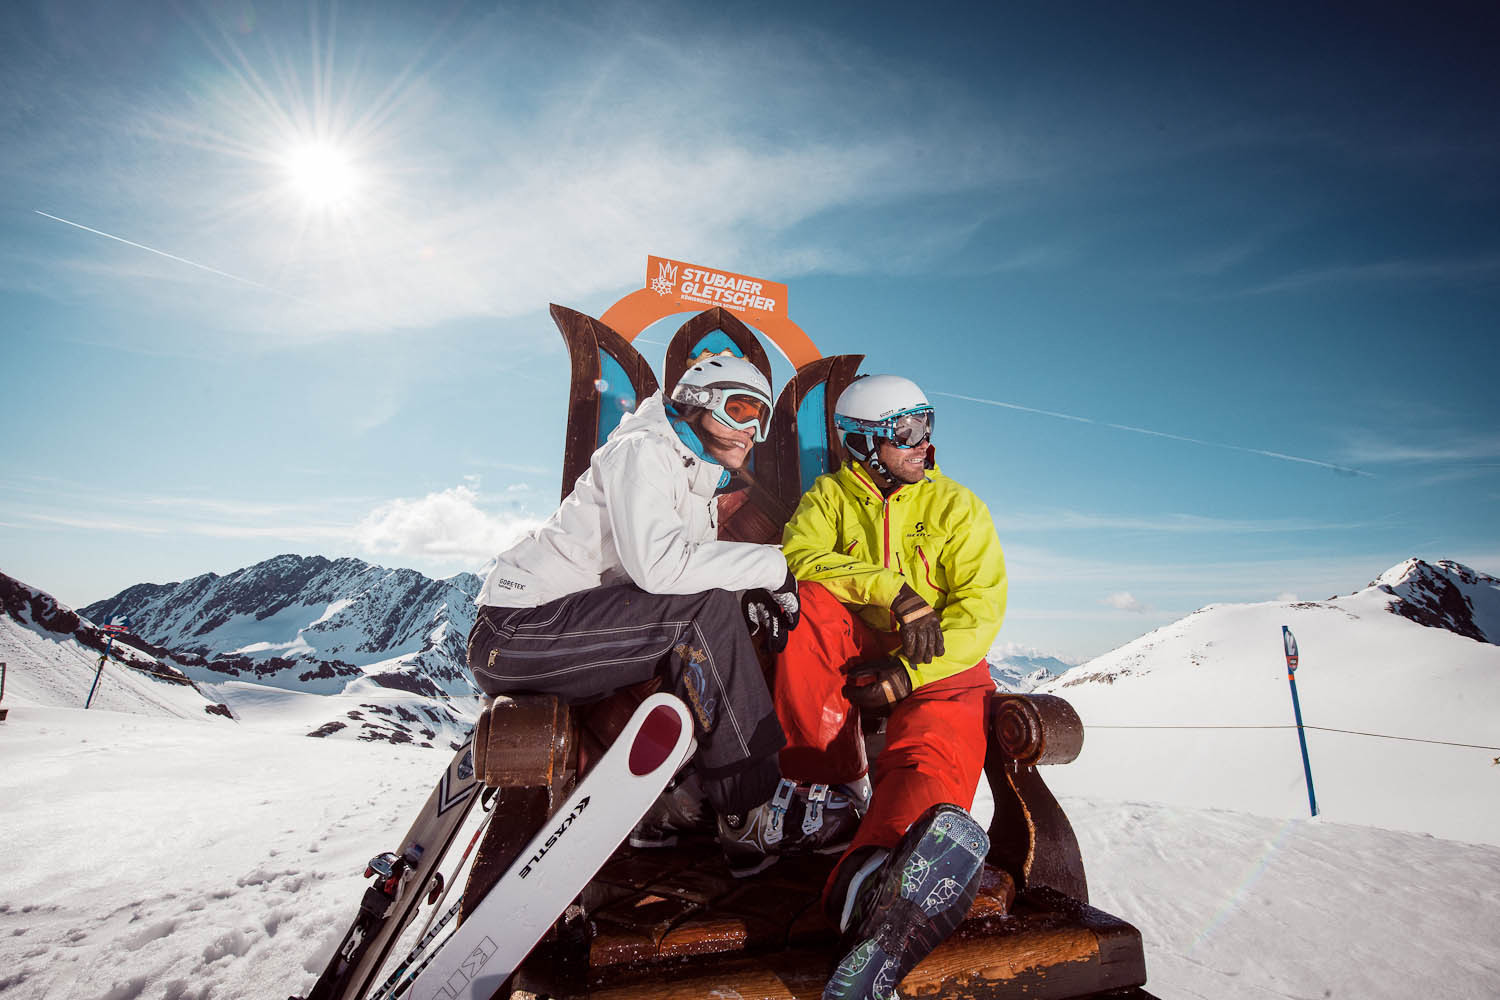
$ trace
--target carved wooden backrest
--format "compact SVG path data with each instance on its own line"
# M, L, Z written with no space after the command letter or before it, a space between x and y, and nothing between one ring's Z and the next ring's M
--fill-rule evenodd
M729 311L717 306L693 316L678 329L669 343L660 384L648 363L625 338L599 320L555 304L550 311L570 351L572 371L561 496L566 499L594 452L624 416L660 386L669 393L686 369L706 354L729 354L749 360L772 381L771 363L759 336ZM778 393L768 440L755 446L732 491L720 497L720 537L726 540L777 542L801 495L818 475L836 469L844 454L833 424L833 408L839 394L855 378L864 355L838 355L805 363Z

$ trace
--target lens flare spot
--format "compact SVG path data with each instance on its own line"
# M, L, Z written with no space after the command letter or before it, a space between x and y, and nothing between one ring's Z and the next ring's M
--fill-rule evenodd
M331 207L347 203L356 195L360 186L359 172L352 158L345 150L327 142L312 142L292 148L282 157L281 164L293 189L312 207Z

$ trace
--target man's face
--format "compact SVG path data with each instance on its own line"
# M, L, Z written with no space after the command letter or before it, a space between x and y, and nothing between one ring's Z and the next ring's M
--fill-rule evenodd
M881 441L877 453L879 459L889 471L892 478L901 483L908 484L916 483L926 476L926 460L930 442L925 442L913 448L902 448L887 441Z
M738 470L745 464L754 441L754 433L752 429L737 430L721 422L709 410L700 410L689 422L697 433L709 458L730 471Z

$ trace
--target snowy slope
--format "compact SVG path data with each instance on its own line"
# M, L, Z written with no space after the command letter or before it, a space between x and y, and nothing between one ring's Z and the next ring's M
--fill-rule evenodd
M1500 648L1401 616L1397 603L1444 590L1398 572L1351 596L1327 602L1211 607L1071 671L1050 686L1071 700L1091 725L1080 760L1044 771L1077 829L1095 903L1134 922L1144 932L1151 991L1164 998L1494 997L1500 957L1490 938L1500 913L1496 752L1313 731L1309 735L1323 816L1308 821L1295 733L1287 729L1111 729L1115 725L1287 725L1291 718L1279 626L1294 628L1303 654L1298 680L1308 724L1494 745ZM362 894L364 862L399 836L448 756L445 750L301 737L333 711L362 711L367 725L389 717L351 704L381 704L394 719L404 693L362 678L333 696L227 678L201 687L236 710L237 725L202 714L83 711L28 694L0 727L0 780L13 863L0 887L0 997L135 999L283 996L308 989ZM1469 619L1484 627L1483 590L1469 591Z
M362 895L364 864L373 853L392 847L448 757L444 751L302 739L248 727L72 709L19 707L0 728L0 795L6 803L6 838L12 862L0 889L0 998L7 1000L193 1000L283 997L309 988ZM1095 903L1136 923L1144 934L1151 991L1165 1000L1349 997L1377 1000L1432 996L1468 1000L1493 997L1500 961L1492 939L1500 914L1500 849L1334 822L1272 819L1245 813L1066 797L1063 801L1079 835Z
M1273 817L1306 817L1309 808L1296 732L1293 717L1280 626L1291 627L1302 654L1296 678L1303 716L1306 732L1318 807L1323 818L1500 845L1500 768L1493 763L1500 740L1500 647L1410 620L1392 609L1403 597L1381 589L1404 576L1399 567L1362 592L1325 602L1210 606L1074 669L1041 689L1067 698L1085 720L1087 741L1078 762L1048 771L1048 780L1060 793L1246 811Z
M6 705L50 705L82 707L95 685L99 658L106 647L106 635L93 624L43 592L0 573L0 663L6 663L4 695ZM221 706L170 665L145 652L122 643L114 643L91 703L97 709L191 718L211 717L223 719Z

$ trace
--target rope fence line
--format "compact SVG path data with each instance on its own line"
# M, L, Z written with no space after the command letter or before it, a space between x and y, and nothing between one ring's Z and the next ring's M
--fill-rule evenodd
M1248 724L1224 725L1195 725L1155 724L1124 725L1086 724L1084 729L1175 729L1198 730L1263 729L1295 729L1299 727L1289 724L1257 725ZM1315 730L1403 741L1497 751L1500 751L1500 746L1490 746L1398 736L1326 727L1306 725L1300 728Z

